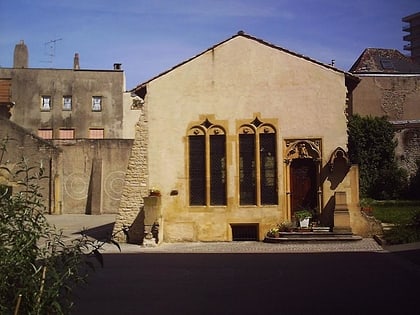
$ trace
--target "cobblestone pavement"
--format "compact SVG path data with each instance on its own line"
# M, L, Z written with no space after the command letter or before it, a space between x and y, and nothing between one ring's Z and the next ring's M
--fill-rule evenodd
M278 244L248 241L246 242L202 242L180 243L163 243L155 247L144 246L129 244L120 244L121 248L121 253L286 253L335 252L380 252L384 250L376 241L370 238L348 242L334 242L300 243L284 243ZM115 245L107 244L104 247L103 253L118 253L119 251Z
M327 241L312 243L314 242L298 243L280 243L248 242L197 242L175 243L163 243L158 246L144 246L132 244L119 244L121 248L121 253L225 253L288 253L292 252L299 253L322 252L380 252L384 250L373 238L366 238L361 240L340 242L338 241L331 242ZM81 230L92 229L110 228L115 219L115 215L47 215L47 220L61 230L67 238L75 238ZM120 253L119 249L114 244L105 244L103 248L103 253Z

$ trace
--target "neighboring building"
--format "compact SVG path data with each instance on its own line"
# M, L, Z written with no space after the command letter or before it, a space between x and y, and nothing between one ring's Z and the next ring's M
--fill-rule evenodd
M160 227L159 241L227 241L245 239L262 240L268 229L283 221L292 220L295 212L304 208L315 211L317 220L335 230L352 230L357 234L366 233L358 206L358 167L348 165L347 152L347 107L353 90L359 80L353 75L239 32L238 34L214 46L200 54L136 87L134 91L144 102L128 167L124 190L114 231L119 231L125 226L131 226L134 241L139 217L146 215L146 227L156 220ZM148 197L150 188L159 189L161 197ZM143 205L155 213L154 219L141 211ZM141 228L136 232L142 240L143 232Z
M379 117L386 116L393 125L397 131L396 137L398 141L398 146L396 152L400 165L406 169L410 175L414 175L417 169L416 161L420 159L420 65L398 51L394 49L367 48L361 55L349 71L361 79L361 81L353 92L353 99L351 112L363 116L375 116Z
M37 183L43 196L42 199L47 209L53 207L55 200L54 188L50 187L50 182L49 178L54 178L54 175L57 171L57 163L60 159L61 154L61 150L50 142L40 138L18 125L12 122L5 115L0 115L0 143L2 147L0 153L0 191L4 191L5 186L11 192L16 192L21 191L24 187L19 184L17 180L23 180L22 173L16 179L14 176L17 170L22 170L26 167L22 163L26 163L28 168L33 168L30 175L33 176L39 173L41 167L44 175ZM6 169L11 170L10 174ZM26 157L25 162L22 157ZM0 102L0 108L3 106Z
M142 105L138 97L131 97L131 93L125 93L125 76L120 64L114 64L113 70L87 70L80 67L79 54L74 55L73 69L47 69L29 68L29 51L22 40L14 49L14 68L0 68L0 101L3 105L4 117L8 116L12 122L24 128L38 138L43 138L62 152L61 160L53 162L58 165L51 177L50 190L48 194L54 197L48 209L49 213L113 213L117 211L123 181L134 135L134 128ZM5 127L3 124L0 128L4 131ZM21 153L27 155L26 151Z
M74 69L50 69L28 68L28 50L22 40L15 48L15 54L14 68L0 68L0 78L9 80L11 89L10 94L15 105L12 111L12 121L32 131L44 139L77 139L82 138L99 139L108 139L123 138L125 127L133 132L133 125L129 126L124 123L124 104L125 80L124 73L119 64L115 64L113 70L89 70L80 68L78 54L74 55ZM135 135L131 133L131 138Z
M410 43L404 46L404 50L410 51L411 57L415 62L420 63L420 12L402 18L403 23L404 22L408 24L403 27L403 31L410 33L403 37L404 41L408 41Z

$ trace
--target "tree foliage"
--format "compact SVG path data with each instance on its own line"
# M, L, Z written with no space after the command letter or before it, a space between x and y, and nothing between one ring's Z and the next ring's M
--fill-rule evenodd
M363 117L356 115L351 117L348 126L348 143L350 160L354 163L359 165L360 175L360 190L361 196L365 198L384 199L397 199L403 196L407 188L407 175L405 171L397 165L395 158L395 150L397 143L394 137L394 131L392 125L387 121L385 117Z
M12 171L1 162L7 147L3 145L0 149L0 170L3 174L7 173L13 184L13 193L10 185L0 185L0 314L67 314L73 305L72 293L75 286L86 282L89 270L95 266L89 257L93 256L102 259L99 250L104 243L91 239L84 235L70 242L66 242L61 232L49 225L44 214L45 208L42 202L42 197L38 183L44 178L44 171L42 167L36 166L30 166L28 160L23 158L15 164Z

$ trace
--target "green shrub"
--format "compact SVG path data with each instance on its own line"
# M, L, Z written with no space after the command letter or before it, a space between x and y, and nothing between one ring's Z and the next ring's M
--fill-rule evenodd
M415 242L419 242L420 240L420 231L419 227L417 227L410 225L398 225L393 227L389 230L384 231L384 237L387 243L393 245L397 244L401 244Z
M360 175L360 193L362 198L385 199L400 199L406 195L408 188L408 182L407 173L397 165L395 158L395 150L397 143L394 139L394 130L391 124L387 121L385 117L362 117L358 115L353 115L349 121L348 126L348 140L349 156L352 163L359 165Z
M66 243L62 234L49 225L44 214L45 208L41 201L42 197L38 183L43 177L43 171L42 167L29 166L27 160L23 159L15 166L15 172L3 166L0 159L1 171L9 173L16 191L11 192L11 187L3 185L0 190L0 314L11 314L15 313L24 314L68 314L73 304L72 293L75 286L86 282L89 271L94 267L90 257L95 256L102 264L102 257L99 250L104 243L89 239L83 235L70 243Z

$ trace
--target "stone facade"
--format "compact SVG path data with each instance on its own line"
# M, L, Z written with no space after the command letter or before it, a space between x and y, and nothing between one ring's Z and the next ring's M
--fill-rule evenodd
M396 138L398 142L398 145L396 149L396 156L399 163L402 167L407 170L408 174L413 175L417 173L418 169L417 162L420 161L420 123L414 123L410 124L406 123L404 124L396 124L397 131L396 132Z
M53 183L60 201L55 208L51 210L51 214L93 214L116 213L118 210L120 199L124 185L126 167L131 150L133 140L129 139L76 139L74 140L54 140L53 143L63 151L61 162L61 167L58 169Z
M133 226L144 205L143 198L148 196L148 189L155 187L160 190L160 232L165 242L191 241L232 241L237 228L248 228L255 231L257 240L261 240L269 228L285 220L292 220L300 201L296 199L300 173L310 185L310 200L300 200L302 205L310 206L323 224L334 226L335 192L344 192L347 211L358 212L357 167L349 167L346 155L347 133L346 100L350 99L351 89L346 83L357 79L337 69L240 33L137 87L134 91L144 102L144 107L147 112L139 122L127 173L124 191L114 232L125 226ZM203 182L193 182L197 179L192 164L207 174ZM244 142L255 138L250 148L260 153L248 154ZM244 154L252 160L245 170ZM203 147L193 147L195 138L202 142ZM222 146L212 147L217 139L224 141ZM201 156L196 154L196 148L203 148ZM141 151L144 137L147 150ZM208 152L219 152L221 156L217 157ZM354 224L351 215L346 224ZM147 160L146 169L141 162ZM253 174L244 175L249 169ZM268 147L270 152L262 153ZM274 188L274 197L270 194Z
M410 175L414 175L417 170L416 160L419 159L420 146L417 140L419 135L420 109L418 105L420 101L420 65L398 51L393 49L367 48L351 68L350 72L362 79L353 92L352 113L367 116L386 117L394 126L397 132L395 137L398 142L396 150L396 156L399 163Z
M406 121L419 119L420 115L420 110L418 104L420 97L420 74L403 75L393 74L384 75L366 74L358 74L361 81L353 93L353 112L365 116L369 115L381 117L386 115L390 121Z
M144 198L149 195L148 144L148 121L145 107L142 107L140 117L136 127L135 138L133 143L126 173L124 185L119 206L119 209L114 227L114 233L116 238L120 241L125 241L126 238L122 232L125 228L132 226L144 205ZM141 234L134 237L141 240L143 231L136 231Z
M105 213L117 213L135 129L135 125L140 114L138 97L126 92L124 72L119 64L115 64L112 70L89 70L80 67L80 56L75 54L74 69L47 69L29 68L29 52L23 41L16 46L14 68L0 68L0 115L11 120L10 122L25 128L27 134L36 139L42 136L45 142L62 152L61 156L51 158L51 162L54 167L49 175L50 181L46 187L49 191L48 212L53 214L72 213L98 214ZM0 132L12 132L5 124L0 124ZM10 134L12 138L16 135Z
M396 156L399 164L407 171L409 175L413 175L417 172L416 160L420 158L420 146L417 140L419 135L420 109L418 105L420 98L420 74L403 75L393 74L379 76L374 74L368 75L359 75L361 81L355 90L353 96L353 112L363 116L371 115L379 117L386 116L396 129L396 134L395 138L398 143L396 150Z
M50 186L50 182L49 178L53 178L58 166L57 163L61 159L62 151L51 143L40 138L29 132L25 129L3 117L0 117L0 141L5 147L6 151L0 153L0 166L8 168L13 173L20 169L18 164L24 159L29 167L34 167L34 170L38 170L42 166L44 178L38 182L46 210L49 211L53 208L56 201L54 188ZM0 185L8 186L12 188L13 192L20 192L21 186L17 184L17 179L12 177L7 171L0 169Z

